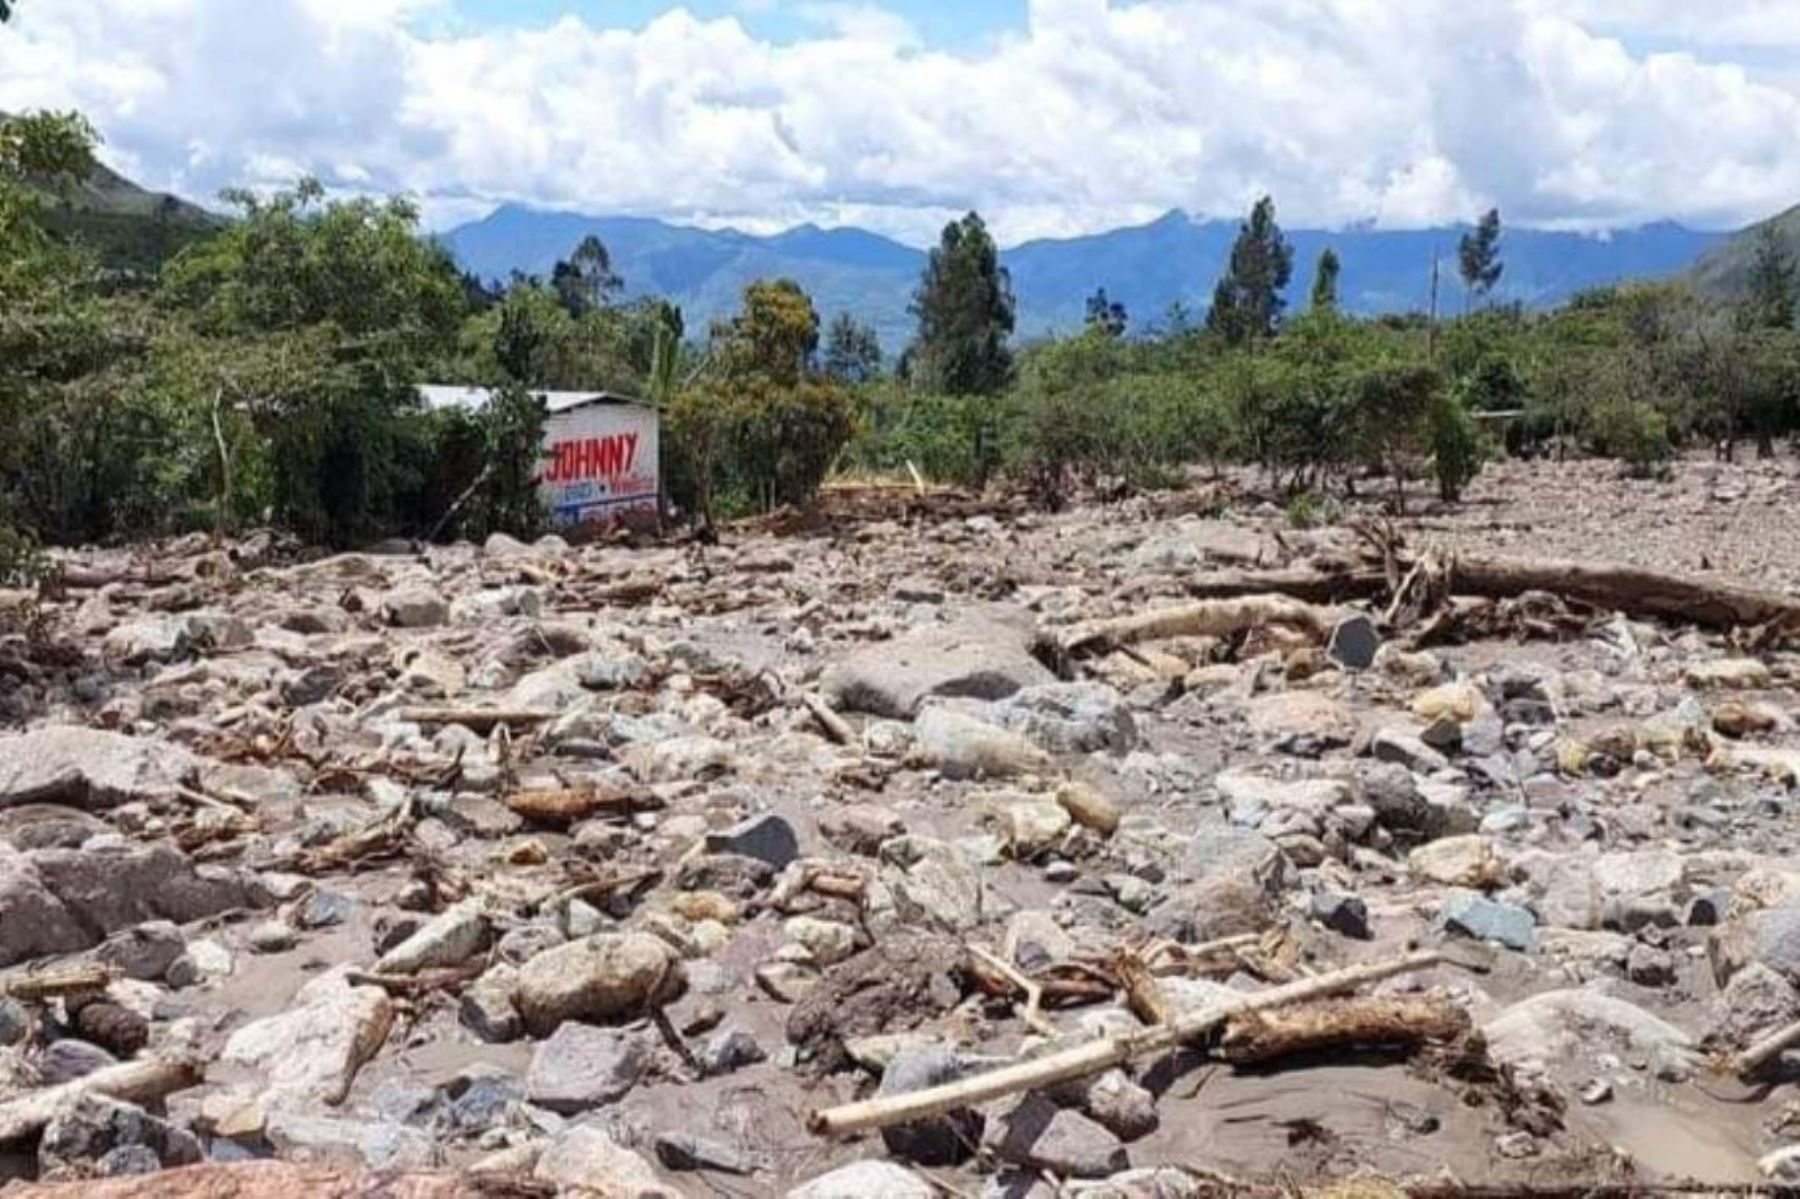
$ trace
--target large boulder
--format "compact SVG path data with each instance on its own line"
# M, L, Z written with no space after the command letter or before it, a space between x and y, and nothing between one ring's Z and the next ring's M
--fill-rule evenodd
M1031 655L1032 629L1027 620L998 615L972 619L958 624L920 628L888 642L868 646L829 668L822 679L822 690L835 708L897 719L911 719L928 697L1000 700L1030 686L1055 682L1055 676Z
M113 933L157 919L187 924L232 909L261 906L268 901L263 889L247 876L209 868L204 873L170 845L115 845L77 849L54 848L20 853L0 843L0 967L43 956L74 952L91 947Z
M194 778L202 762L180 746L99 729L54 724L23 733L0 736L0 808L39 803L58 803L85 809L106 809L129 802L166 797Z
M1627 1001L1590 987L1544 992L1514 1004L1496 1015L1481 1030L1493 1059L1506 1064L1567 1060L1580 1051L1594 1052L1608 1044L1655 1059L1661 1069L1688 1069L1695 1063L1695 1041L1682 1030Z
M637 1016L648 1007L679 995L684 983L682 965L672 950L661 940L643 932L597 934L546 950L527 961L519 970L513 1001L531 1034L545 1037L566 1021L608 1022Z

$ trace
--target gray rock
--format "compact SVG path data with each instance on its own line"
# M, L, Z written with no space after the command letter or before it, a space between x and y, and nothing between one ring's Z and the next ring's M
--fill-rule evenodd
M566 1115L618 1101L638 1083L651 1063L653 1044L643 1031L600 1028L570 1021L560 1026L551 1036L536 1047L526 1077L527 1098L537 1105Z
M708 833L705 840L707 852L739 855L762 861L778 870L783 869L800 856L798 840L792 825L780 816L771 813L748 818L727 829Z
M422 628L443 625L449 618L449 605L440 593L422 588L399 589L387 594L382 601L383 617L389 625L400 628Z
M998 1157L1008 1162L1064 1177L1103 1178L1123 1170L1130 1164L1125 1147L1110 1131L1071 1108L1060 1108L1038 1093L1029 1093L998 1121L998 1128L989 1141Z
M197 1163L203 1156L199 1140L191 1133L132 1104L98 1095L83 1095L60 1107L45 1127L37 1150L40 1172L80 1172L85 1165L105 1162L100 1172L110 1174L139 1171L126 1168L132 1157L122 1154L112 1157L121 1150L132 1149L147 1154L153 1170Z
M706 1171L742 1176L752 1174L760 1165L755 1157L727 1143L682 1132L666 1132L657 1136L653 1147L658 1160L666 1169L679 1172Z
M125 803L166 799L194 780L202 764L200 759L179 745L82 726L49 725L21 733L0 735L0 809L27 804L62 804L89 810L111 809Z
M967 1109L957 1109L908 1123L888 1126L881 1130L882 1139L890 1154L927 1166L955 1165L967 1159L981 1140L984 1123L981 1113ZM956 1052L939 1046L901 1052L885 1069L877 1095L891 1096L952 1082L969 1072L970 1066Z
M408 938L384 954L377 963L377 970L382 973L413 974L426 969L460 966L488 947L492 937L492 928L480 899L470 899L457 904L429 920Z
M1800 1018L1800 992L1788 979L1761 963L1752 963L1734 975L1710 1005L1706 1041L1740 1051L1760 1037Z
M709 1077L725 1074L766 1060L767 1055L752 1033L743 1028L728 1025L717 1030L698 1047L695 1055L703 1074Z
M1678 976L1677 964L1672 954L1647 944L1639 943L1633 946L1628 956L1626 971L1628 979L1642 986L1653 987L1665 986L1674 982Z
M1331 659L1353 670L1365 670L1371 667L1382 643L1380 635L1372 619L1363 613L1353 613L1339 620L1332 630L1327 643L1326 652Z
M901 719L913 718L928 697L955 697L1000 700L1025 687L1056 682L1054 675L1031 655L1032 630L1028 617L1009 619L1002 616L970 620L956 625L916 629L890 642L868 646L829 668L820 683L827 699L836 709Z
M1406 730L1391 727L1378 730L1372 739L1370 747L1372 755L1378 760L1396 763L1417 774L1429 774L1447 767L1449 762L1442 753L1428 745L1416 734Z
M1125 1141L1137 1140L1155 1130L1159 1122L1155 1096L1149 1090L1135 1082L1122 1069L1114 1068L1089 1077L1075 1080L1052 1089L1050 1094L1059 1106L1079 1108L1082 1112L1115 1136Z
M1090 753L1104 750L1122 754L1134 749L1139 738L1131 712L1118 692L1101 682L1047 683L1022 689L1014 695L990 705L987 716L997 725L1019 732L1044 749L1054 753Z
M179 927L170 921L152 921L115 934L97 948L94 955L96 960L117 970L128 978L150 981L162 978L170 966L186 951L186 941Z
M1447 931L1483 941L1493 941L1522 952L1529 951L1536 946L1535 918L1531 912L1522 907L1489 899L1473 892L1459 891L1453 893L1446 899L1440 917L1440 925Z
M904 832L906 826L892 810L872 804L853 804L834 807L819 816L819 830L824 839L833 846L846 852L874 857L883 842Z
M101 1069L117 1064L117 1059L101 1047L82 1040L63 1038L50 1043L39 1056L36 1064L44 1085L53 1085L89 1075Z
M355 1162L377 1170L427 1170L444 1164L443 1150L428 1132L391 1121L331 1118L278 1107L269 1114L264 1134L271 1145L285 1156Z

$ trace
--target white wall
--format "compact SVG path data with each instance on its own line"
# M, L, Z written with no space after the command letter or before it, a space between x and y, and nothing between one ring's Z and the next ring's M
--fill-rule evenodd
M637 509L655 510L658 497L659 448L658 412L640 405L600 403L553 414L546 425L545 457L539 484L552 524L564 526L616 517Z

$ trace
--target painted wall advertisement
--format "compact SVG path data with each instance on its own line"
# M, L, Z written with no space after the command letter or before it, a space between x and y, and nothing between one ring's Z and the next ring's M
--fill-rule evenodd
M658 498L658 414L652 409L634 404L604 403L588 405L553 415L547 424L546 451L540 486L553 523L565 526L616 519L630 512L656 509Z

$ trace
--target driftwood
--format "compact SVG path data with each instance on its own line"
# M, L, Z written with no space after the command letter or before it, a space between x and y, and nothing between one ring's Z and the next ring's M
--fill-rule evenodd
M1323 638L1341 614L1331 609L1318 607L1281 594L1255 594L1075 624L1060 632L1059 645L1065 653L1100 651L1143 642L1185 636L1225 636L1271 624L1291 625Z
M1800 598L1717 581L1617 564L1459 555L1434 564L1442 574L1440 589L1447 594L1496 599L1515 598L1530 592L1546 592L1566 600L1615 611L1640 619L1660 619L1721 629L1777 623L1800 627ZM1253 599L1272 595L1319 604L1376 597L1389 591L1389 580L1383 570L1338 571L1290 569L1264 572L1223 571L1198 574L1186 582L1185 589L1196 598L1219 600L1234 597ZM1425 557L1400 558L1397 565L1409 571L1428 561Z
M1770 1061L1788 1049L1800 1044L1800 1020L1785 1026L1755 1042L1732 1059L1732 1067L1735 1073L1741 1077L1753 1076Z
M38 969L30 969L0 976L0 994L29 1002L75 995L96 994L104 991L116 975L115 971L103 964L82 962Z
M840 1136L901 1123L1098 1073L1135 1059L1167 1051L1211 1032L1238 1015L1329 997L1375 981L1431 967L1441 961L1438 954L1426 952L1348 968L1184 1012L1168 1022L1132 1032L1111 1035L1062 1051L961 1079L951 1083L900 1094L883 1096L813 1112L808 1117L808 1129L819 1135Z
M540 724L554 719L557 713L543 710L474 709L433 707L414 707L400 710L399 717L404 722L428 725L460 724L479 734L500 725L515 725Z
M657 806L648 793L632 789L609 786L587 786L572 788L515 791L502 797L502 803L512 811L533 823L556 826L566 826L599 814L627 815Z
M1238 1015L1228 1021L1220 1038L1218 1055L1235 1064L1261 1063L1290 1055L1335 1047L1413 1045L1428 1041L1450 1041L1470 1031L1469 1014L1447 998L1357 997Z
M308 874L314 874L397 853L408 839L415 817L413 797L409 795L398 807L357 830L337 838L319 847L300 850L283 861L284 868Z
M822 697L809 693L801 693L800 700L830 738L839 745L850 745L856 742L856 733L846 720L828 705Z
M83 1095L100 1095L136 1103L148 1102L198 1084L204 1076L204 1064L189 1059L148 1058L105 1067L74 1080L37 1091L0 1103L0 1145L38 1133L67 1102Z
M440 991L456 994L483 974L489 968L486 960L478 960L458 966L423 969L414 974L394 974L355 970L348 972L346 978L349 985L378 987L395 997L412 998Z

